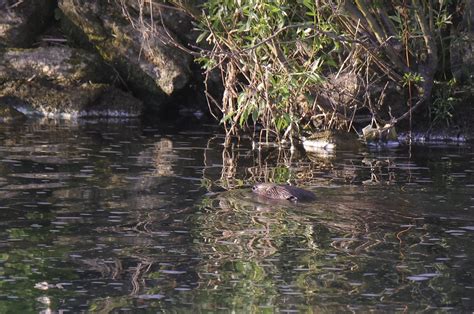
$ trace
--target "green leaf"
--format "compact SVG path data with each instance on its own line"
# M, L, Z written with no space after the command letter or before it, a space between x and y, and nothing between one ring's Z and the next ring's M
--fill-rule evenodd
M220 122L221 124L226 122L231 119L234 115L234 112L232 112L234 111L230 112L224 115Z
M239 94L237 99L237 103L239 108L243 106L247 100L247 94L244 92L243 92Z
M203 41L204 39L208 37L209 33L210 32L204 31L202 31L200 35L197 37L196 42L199 43Z
M260 112L258 107L256 108L252 111L252 118L253 122L257 122L260 115Z

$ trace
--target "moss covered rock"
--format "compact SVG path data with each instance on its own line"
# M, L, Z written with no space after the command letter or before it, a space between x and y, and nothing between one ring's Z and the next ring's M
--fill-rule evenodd
M29 79L30 80L45 79L63 85L88 82L103 83L112 82L116 76L111 68L105 65L102 61L100 57L84 50L66 47L41 47L34 49L0 49L0 81Z
M131 95L111 85L116 77L110 67L106 66L98 56L82 50L64 47L45 47L34 49L6 49L0 50L0 104L7 104L24 113L58 117L109 116L133 117L141 115L143 103Z
M61 11L61 21L64 31L77 41L83 43L87 41L89 46L94 47L106 61L111 63L115 67L130 89L152 109L161 109L163 103L167 102L167 97L186 86L190 76L191 56L170 44L175 35L170 31L157 24L152 24L153 27L147 28L151 24L141 22L135 9L127 5L127 1L118 2L113 1L60 0L58 4Z
M36 36L40 34L45 28L52 17L53 17L56 0L41 0L29 1L7 0L2 0L0 3L0 46L17 47L29 47L34 43Z
M45 81L36 81L32 82L24 81L11 81L2 85L0 92L0 105L4 101L14 106L17 110L27 114L37 114L49 117L73 118L84 117L135 117L140 115L142 111L142 103L131 95L107 84L93 84L87 83L80 85L64 87Z

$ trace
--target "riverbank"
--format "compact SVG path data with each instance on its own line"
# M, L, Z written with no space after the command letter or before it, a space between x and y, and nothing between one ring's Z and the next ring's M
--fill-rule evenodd
M225 123L227 130L252 133L256 126L265 129L268 123L277 129L269 128L270 132L281 134L277 138L302 138L304 133L334 128L360 133L371 121L378 120L379 127L373 125L372 131L378 132L377 128L393 123L398 134L404 134L410 129L424 139L469 140L473 138L474 113L471 105L473 98L472 78L469 74L474 62L472 45L463 25L472 19L472 13L467 7L456 22L458 41L449 49L452 79L450 83L433 81L433 104L429 98L412 115L411 123L406 112L409 108L407 98L412 91L414 98L423 94L423 88L410 81L388 82L379 77L377 83L365 82L360 73L341 71L334 73L314 67L315 83L306 90L301 90L285 105L283 99L295 81L279 86L275 76L270 84L249 84L249 66L221 68L222 72L204 71L196 61L200 58L213 58L208 53L213 50L211 41L198 43L198 36L205 34L201 24L199 31L195 26L202 21L192 12L204 2L197 1L190 7L154 2L145 5L138 2L109 1L105 3L65 0L42 0L29 5L24 2L5 1L0 4L0 66L0 120L4 123L21 121L33 116L68 119L95 118L138 118L148 120L166 120L178 123ZM294 52L310 60L309 51L301 43ZM224 55L221 64L233 65L231 56ZM261 103L261 93L266 94L265 102ZM282 68L275 75L290 70ZM406 117L395 122L394 117Z
M136 3L127 4L129 15L123 13L124 8L117 2L63 1L43 0L32 3L4 1L0 5L0 104L6 113L16 111L15 116L21 114L55 117L135 117L150 113L157 119L164 117L189 116L199 118L207 113L207 104L204 97L203 79L198 67L194 64L192 55L171 44L180 42L184 47L195 41L196 34L192 29L191 18L175 7L155 4L150 13L156 17L156 21L140 22L137 11L150 8L137 7ZM3 116L3 121L13 120L13 115ZM147 31L139 27L150 27Z
M88 119L79 119L74 127L68 119L57 125L28 121L24 124L0 125L0 222L0 249L2 276L0 309L2 313L80 312L234 312L238 313L299 311L304 312L345 312L349 309L359 312L420 312L428 309L467 313L473 309L471 268L474 262L473 169L471 146L432 146L418 145L379 150L362 146L354 150L339 150L330 156L307 155L280 148L253 150L242 142L232 150L223 146L224 134L210 127L184 131L164 130L121 121L114 125L103 120L95 125ZM317 201L309 204L297 203L268 204L252 197L250 187L223 192L215 186L227 182L242 186L265 181L290 182L315 192Z

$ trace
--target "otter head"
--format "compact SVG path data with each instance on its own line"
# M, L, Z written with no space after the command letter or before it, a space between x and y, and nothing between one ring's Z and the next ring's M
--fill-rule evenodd
M259 195L270 199L279 200L287 200L295 202L298 201L312 201L316 199L316 197L313 192L299 188L294 186L284 185L279 185L271 183L261 183L253 186L252 189L253 192Z
M270 199L281 200L285 200L296 201L297 197L291 193L287 186L282 186L270 183L261 183L253 186L252 191L257 194L265 197Z

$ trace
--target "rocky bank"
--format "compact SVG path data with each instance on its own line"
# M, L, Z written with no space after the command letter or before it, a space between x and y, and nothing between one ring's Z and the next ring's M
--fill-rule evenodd
M141 116L145 111L153 120L166 116L202 117L208 110L201 71L189 49L196 44L197 34L194 30L191 17L181 9L163 1L114 0L106 1L66 0L40 0L30 1L0 0L0 121L16 121L26 115L41 115L51 117L116 117L129 118ZM472 82L474 70L473 17L474 5L471 0L459 28L451 35L457 39L450 51L450 60L453 70L453 77L460 82ZM344 111L350 102L358 99L363 87L360 76L343 73L337 77L330 77L317 93L321 106ZM378 97L384 92L387 96L384 103L390 105L390 110L380 110L396 116L406 111L406 104L400 90L382 84L383 89L371 91ZM462 129L472 131L472 106L465 103L466 108L455 110ZM223 87L217 77L212 83L217 83L210 90L219 90ZM370 116L362 116L354 120L361 120L361 124L370 122ZM199 5L203 0L195 0L193 5Z
M157 117L170 112L185 112L200 115L205 109L194 103L189 109L185 103L174 105L176 99L184 100L202 79L193 62L193 57L183 49L195 40L190 18L179 9L161 2L122 1L51 0L23 1L6 0L0 2L0 113L3 121L12 121L24 115L42 115L52 117L93 117L97 116L136 117L146 111L155 113Z

